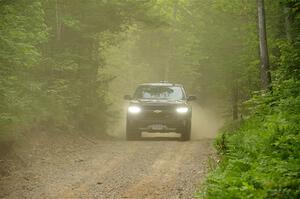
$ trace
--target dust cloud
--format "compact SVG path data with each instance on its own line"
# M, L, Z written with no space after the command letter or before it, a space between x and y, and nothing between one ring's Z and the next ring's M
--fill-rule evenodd
M126 131L126 117L127 103L124 103L122 110L117 120L111 123L107 128L107 134L112 137L122 139L126 137L125 135Z
M215 138L217 134L219 129L222 127L223 123L223 119L216 113L197 104L198 103L193 103L192 106L193 110L192 121L192 129L191 138L192 140L196 140L208 138ZM108 127L108 131L107 133L111 136L116 138L123 139L125 138L126 118L126 110L127 104L124 104L123 109L121 115L118 119L118 120ZM151 137L155 136L160 137L164 137L168 136L173 137L179 137L173 133L151 133L147 134L143 133L143 137Z
M219 129L223 126L223 121L222 117L218 114L210 110L195 103L193 103L192 106L193 110L192 117L192 128L191 139L194 140L208 138L215 138L217 134Z

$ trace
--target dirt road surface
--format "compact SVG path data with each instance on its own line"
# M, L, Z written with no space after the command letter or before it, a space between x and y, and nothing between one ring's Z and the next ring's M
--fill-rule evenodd
M21 150L24 154L18 155L23 163L23 167L12 169L6 176L1 176L0 183L0 198L55 198L59 199L64 198L80 198L84 199L89 198L135 198L139 199L144 198L154 199L165 198L194 198L194 192L199 188L199 184L203 181L208 169L207 162L214 153L212 147L212 140L208 139L197 140L186 142L181 142L175 139L158 139L148 138L141 141L109 140L102 141L98 140L67 143L61 140L61 144L54 143L49 147L44 147L43 141L28 151Z

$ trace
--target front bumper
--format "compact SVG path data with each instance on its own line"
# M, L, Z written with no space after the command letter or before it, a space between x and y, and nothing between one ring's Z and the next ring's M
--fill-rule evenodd
M151 115L147 114L133 115L129 113L128 112L127 119L127 125L131 128L137 129L141 131L150 132L180 132L187 127L187 126L190 121L191 117L190 113L188 113L184 115L180 115L176 113L168 114L161 114Z

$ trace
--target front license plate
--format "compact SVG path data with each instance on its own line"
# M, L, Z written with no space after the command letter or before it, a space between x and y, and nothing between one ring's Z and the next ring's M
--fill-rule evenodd
M163 130L164 126L165 125L158 124L154 124L156 125L151 125L152 130Z

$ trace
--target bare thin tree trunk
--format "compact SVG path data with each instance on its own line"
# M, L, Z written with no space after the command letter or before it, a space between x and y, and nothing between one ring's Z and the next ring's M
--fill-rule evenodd
M290 9L287 7L284 8L285 20L285 29L287 40L290 42L292 42L291 27L291 23L289 15Z
M237 120L238 118L238 96L239 98L238 94L239 96L238 91L238 86L236 82L235 82L233 86L232 87L232 114L233 120Z
M174 2L173 11L173 22L172 26L173 30L172 35L170 41L170 53L168 62L165 67L164 78L164 80L168 81L169 80L169 76L170 68L171 67L173 62L172 61L174 58L174 54L175 48L174 44L176 37L175 29L176 27L176 21L178 5L178 0L177 0Z
M56 22L56 35L57 33L56 37L57 41L60 41L61 37L61 25L62 27L60 16L60 11L59 4L58 0L56 0L55 2L55 6Z
M260 50L261 68L260 67L261 75L261 85L262 89L266 90L271 88L271 77L269 69L269 59L267 42L266 27L265 17L264 0L257 0L258 16L259 39L260 46Z

